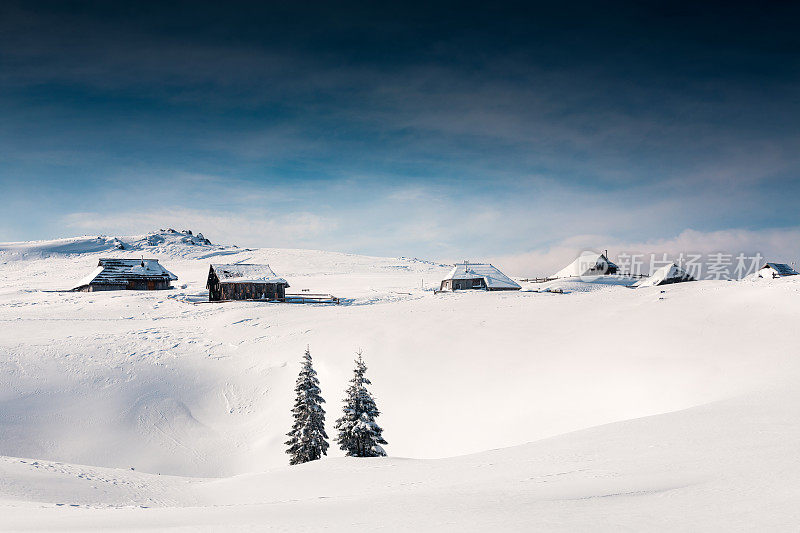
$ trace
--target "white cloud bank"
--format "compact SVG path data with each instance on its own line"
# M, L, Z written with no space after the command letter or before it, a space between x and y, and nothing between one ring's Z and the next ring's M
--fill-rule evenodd
M460 249L447 239L449 235L472 234L481 240L519 231L508 219L489 209L465 217L443 203L434 217L427 209L396 219L383 205L372 214L353 216L346 212L322 215L306 211L278 214L255 210L213 214L200 210L182 208L106 213L83 212L70 214L63 219L63 228L72 234L78 233L119 235L141 233L168 227L200 231L214 242L253 247L316 248L357 253L394 255L380 250L382 243L385 250L403 250L398 255L410 255L451 262L465 259L492 262L511 275L532 277L550 275L570 262L583 250L608 251L612 261L622 253L651 255L710 254L720 252L731 254L761 255L767 260L783 262L800 262L800 227L756 230L734 229L707 232L687 229L672 237L643 240L622 239L610 233L582 234L561 239L552 244L521 252L514 252L514 241L508 240L509 253L476 254L477 247Z
M495 256L490 260L502 265L509 274L521 276L544 276L552 274L576 258L582 250L608 251L612 259L621 253L666 254L673 256L696 253L707 255L719 252L736 255L743 253L748 256L759 254L767 260L781 262L800 262L800 227L756 230L735 229L707 232L688 229L673 237L639 241L619 239L608 235L579 235L564 240L553 246L522 253Z

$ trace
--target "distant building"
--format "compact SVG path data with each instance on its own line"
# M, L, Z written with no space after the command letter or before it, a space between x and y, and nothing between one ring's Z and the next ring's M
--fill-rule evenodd
M618 273L618 267L607 258L605 254L593 252L583 252L577 259L553 275L552 278L563 278L588 276L609 275Z
M777 278L798 275L797 271L787 264L768 262L756 272L756 277L763 278Z
M100 258L96 269L79 283L73 290L75 291L88 292L112 290L161 290L170 288L170 282L179 279L162 266L157 259L132 259Z
M289 285L286 280L277 276L268 265L246 264L211 264L206 285L209 292L209 301L238 300L263 300L272 301L285 299L285 290Z
M658 269L650 276L634 284L635 287L642 287L657 286L692 281L696 281L696 279L687 273L685 270L673 263Z
M465 289L494 291L499 290L520 290L521 286L512 280L491 264L479 264L464 262L466 263L456 264L453 269L441 283L440 290L467 290Z

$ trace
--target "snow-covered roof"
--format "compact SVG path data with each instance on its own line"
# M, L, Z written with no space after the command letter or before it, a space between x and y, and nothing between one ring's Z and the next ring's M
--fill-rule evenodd
M491 264L462 263L456 264L445 279L475 279L480 278L484 279L487 289L500 289L504 288L511 289L521 289L521 286L512 280Z
M648 287L688 281L695 281L695 279L684 270L684 269L673 263L664 266L658 269L649 277L638 282L633 286L640 287Z
M775 272L779 276L783 277L784 276L798 275L798 272L793 269L792 267L787 264L768 262L759 270L769 269Z
M286 280L277 276L269 265L249 264L212 264L211 268L221 283L275 283L288 285Z
M616 273L618 267L603 254L594 252L585 251L580 256L567 266L556 273L552 277L557 278L578 277L590 275L595 275Z
M106 285L126 285L129 280L154 281L173 281L179 278L166 269L155 259L134 259L100 258L96 269L90 274L82 279L75 287L81 287L92 283Z

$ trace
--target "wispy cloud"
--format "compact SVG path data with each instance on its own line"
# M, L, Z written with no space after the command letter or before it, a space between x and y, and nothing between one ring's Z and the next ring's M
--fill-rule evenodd
M688 229L671 237L638 241L622 240L610 235L578 235L563 240L552 246L523 253L493 256L492 260L505 266L508 272L521 276L545 276L553 274L573 260L584 250L602 251L607 250L612 259L622 254L642 254L642 259L646 264L652 253L658 258L664 253L673 259L683 254L701 254L706 255L718 253L737 255L741 253L748 257L761 256L767 261L788 262L800 262L800 249L797 245L800 240L800 227L758 230L734 229L707 232ZM645 265L644 271L650 268Z

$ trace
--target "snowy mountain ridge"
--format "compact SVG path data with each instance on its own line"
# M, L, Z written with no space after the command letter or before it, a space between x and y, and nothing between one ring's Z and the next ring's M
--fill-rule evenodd
M218 250L235 249L239 247L214 245L201 233L195 234L190 230L177 231L171 228L151 232L143 235L123 236L111 236L103 235L74 237L50 240L0 243L0 253L4 252L8 258L42 258L60 254L67 255L89 254L105 252L150 252L181 257L185 256L198 255L199 250Z

